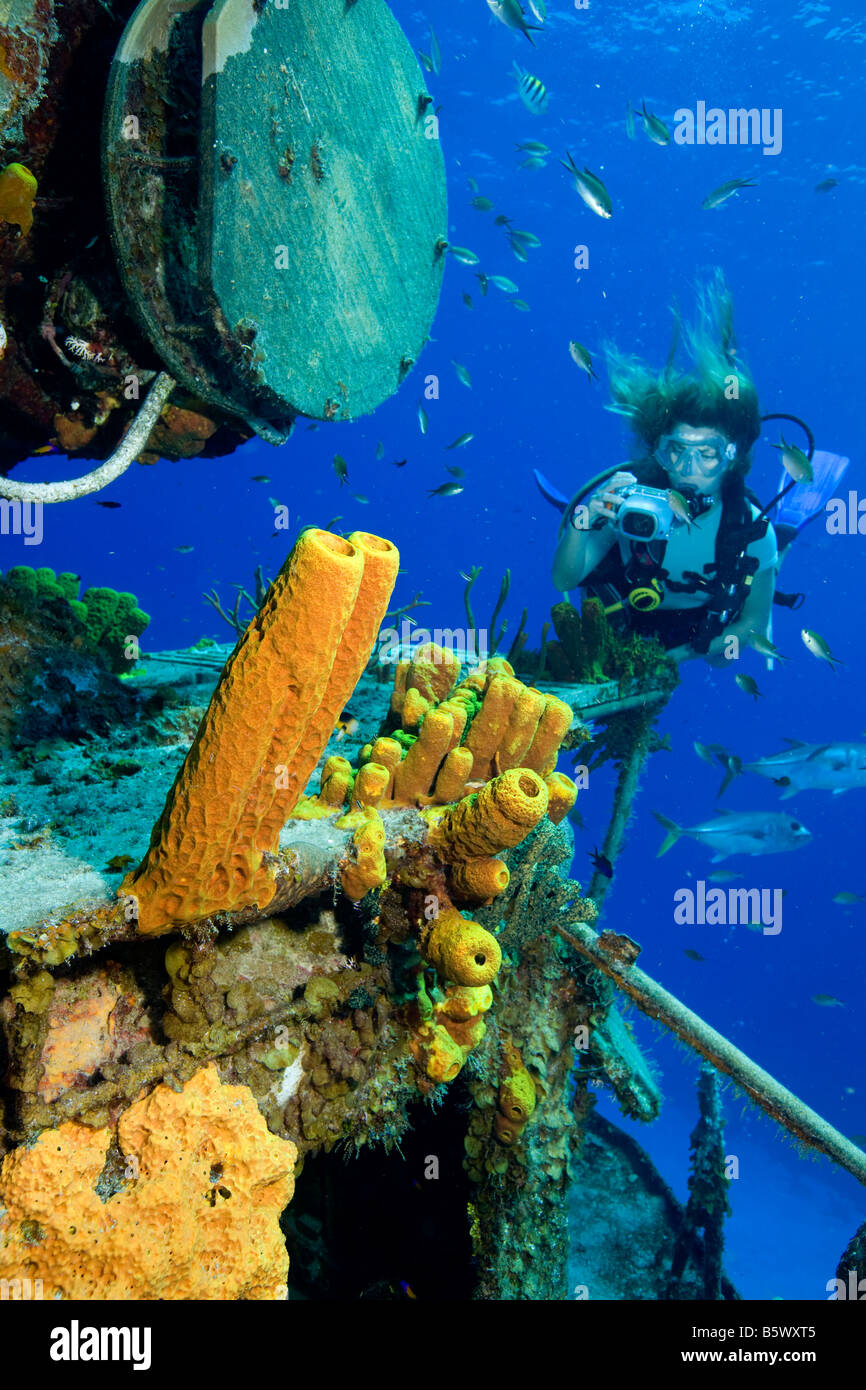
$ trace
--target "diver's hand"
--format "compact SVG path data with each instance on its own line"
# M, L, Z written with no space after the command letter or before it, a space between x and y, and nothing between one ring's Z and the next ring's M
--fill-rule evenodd
M637 483L636 475L626 471L618 471L599 488L591 497L587 505L587 522L591 528L598 520L613 521L624 499L619 495L621 490Z

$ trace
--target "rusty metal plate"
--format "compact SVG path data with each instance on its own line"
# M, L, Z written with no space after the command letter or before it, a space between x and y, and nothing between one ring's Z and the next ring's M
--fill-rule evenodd
M217 0L203 24L202 152L199 193L199 271L215 330L228 353L243 355L258 394L272 413L282 408L322 419L350 419L370 412L394 392L421 351L434 316L443 270L436 244L448 234L444 169L439 143L424 117L426 92L414 55L383 0L281 0Z

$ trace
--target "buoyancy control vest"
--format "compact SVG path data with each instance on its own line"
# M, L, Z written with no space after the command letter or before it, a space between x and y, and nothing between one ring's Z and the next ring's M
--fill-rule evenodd
M635 631L657 634L667 647L686 639L695 651L706 654L712 641L741 613L760 561L747 553L748 547L766 534L769 522L766 516L753 517L751 503L760 511L761 504L745 486L741 474L728 477L721 492L722 511L717 532L713 559L704 564L701 572L686 571L681 581L671 580L664 565L667 541L631 541L613 546L582 586L589 594L600 598L614 623L626 621ZM669 490L669 476L654 459L646 459L626 465L642 486ZM660 604L665 591L706 595L706 603L685 609L661 609Z

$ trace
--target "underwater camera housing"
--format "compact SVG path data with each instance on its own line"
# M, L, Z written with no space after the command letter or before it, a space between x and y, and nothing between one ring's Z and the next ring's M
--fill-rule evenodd
M622 503L613 521L614 528L623 536L629 539L644 542L668 538L675 516L664 490L634 484L621 490Z

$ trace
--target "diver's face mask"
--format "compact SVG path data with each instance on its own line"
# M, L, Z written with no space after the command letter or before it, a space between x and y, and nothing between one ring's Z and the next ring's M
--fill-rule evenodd
M715 492L724 473L736 457L736 446L722 434L711 429L678 425L675 430L661 437L655 453L656 460L669 475L677 488L688 487L701 494Z

